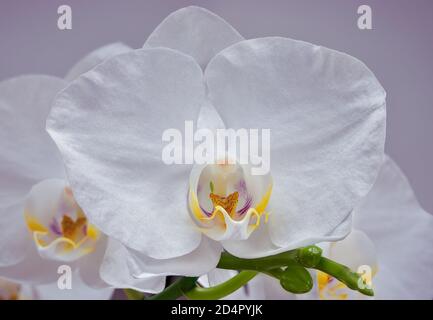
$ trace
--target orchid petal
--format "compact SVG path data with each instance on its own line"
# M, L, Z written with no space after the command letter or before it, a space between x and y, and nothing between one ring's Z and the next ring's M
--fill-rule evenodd
M0 128L0 142L2 149L0 156L0 202L3 207L23 200L33 185L47 178L64 178L64 170L61 157L55 145L45 130L45 122L51 107L51 103L54 97L66 84L63 80L50 76L32 75L30 76L23 76L7 80L0 83L0 117L2 121Z
M135 278L147 278L148 274L169 275L198 276L208 272L216 267L219 261L222 248L219 243L203 236L200 246L190 253L179 257L168 259L153 259L141 254L137 252L130 251L131 254L128 262L131 272Z
M66 288L59 288L57 281L52 283L41 285L36 286L35 291L37 296L36 297L40 300L109 300L114 292L113 288L96 289L88 286L81 280L77 272L73 273L72 272L71 285L70 289Z
M290 250L300 244L307 245L312 240L325 240L333 236L333 231L343 222L372 186L382 162L385 136L385 92L370 70L361 62L345 54L307 43L284 38L264 38L240 42L220 52L209 64L205 72L211 102L217 109L227 128L254 128L271 130L271 167L274 184L271 202L272 212L269 218L269 231L273 244Z
M119 242L110 238L107 248L101 267L100 272L102 279L106 282L117 288L129 288L144 292L157 293L163 290L165 286L165 276L157 275L151 275L149 274L140 278L135 278L130 272L127 262L130 259L128 249Z
M433 239L433 219L432 215L424 211L420 206L407 179L394 161L387 157L382 167L375 185L359 207L355 210L354 221L354 227L366 233L376 246L379 265L377 275L373 278L373 283L377 297L383 299L432 299L433 295Z
M0 227L2 231L0 240L0 266L13 265L23 260L26 254L26 249L29 243L27 238L28 232L24 222L24 203L29 190L37 183L48 178L64 178L64 170L60 155L51 139L45 131L45 121L51 106L51 101L54 97L66 84L63 80L51 76L31 75L6 80L0 83L0 118L2 122L0 129L0 144L2 148L0 154Z
M116 55L128 52L134 49L122 43L118 42L116 43L112 43L101 47L93 51L88 54L83 58L76 63L69 71L65 77L65 80L69 82L75 79L82 74L90 70L100 63Z
M235 43L243 40L243 37L230 25L220 17L202 7L190 6L176 11L170 14L153 32L149 37L144 45L144 48L157 47L166 47L177 50L194 57L200 66L204 68L213 56L223 49Z
M151 257L163 259L184 255L199 247L201 236L189 215L185 200L187 196L189 167L180 165L165 165L162 159L163 144L161 140L164 130L171 128L182 130L186 120L196 119L200 108L205 103L204 86L201 69L191 57L169 49L142 49L119 55L100 64L91 71L78 78L57 97L47 123L47 128L63 155L75 198L91 221L105 234L121 241L126 245Z

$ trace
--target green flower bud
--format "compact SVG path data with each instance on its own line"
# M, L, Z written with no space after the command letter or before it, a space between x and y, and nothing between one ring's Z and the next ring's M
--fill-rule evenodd
M312 289L313 285L313 280L310 274L306 268L296 263L288 265L286 269L281 273L279 278L281 286L287 291L292 293L299 294L308 292Z

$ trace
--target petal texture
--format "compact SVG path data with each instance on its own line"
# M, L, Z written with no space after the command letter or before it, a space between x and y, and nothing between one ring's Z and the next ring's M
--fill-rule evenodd
M29 232L25 224L24 215L24 203L16 203L18 204L11 205L5 208L0 208L0 267L13 265L23 260L28 252L29 246L33 243L29 236Z
M139 49L109 59L76 80L57 97L47 124L47 129L58 145L64 158L71 186L77 201L92 222L107 235L119 240L129 247L154 258L171 258L189 253L200 244L201 237L189 215L187 205L188 178L190 167L186 165L166 165L162 160L162 136L166 129L184 129L185 120L195 120L205 99L202 71L192 58L170 49Z
M116 55L125 53L134 49L122 43L118 42L116 43L108 44L93 51L88 54L74 65L70 70L65 77L65 80L69 82L75 79L80 75L90 70L97 65L102 62Z
M386 299L433 299L433 217L420 207L406 178L399 168L390 158L386 158L374 187L356 211L354 217L354 228L364 231L376 246L379 266L378 272L373 281L377 298Z
M48 284L57 281L59 275L57 272L59 267L65 263L62 262L44 259L40 256L34 244L30 249L24 260L12 266L0 267L0 276L10 280L25 284ZM76 263L69 263L68 265L74 270ZM28 242L32 242L29 236Z
M296 248L320 242L325 238L328 241L335 241L345 237L352 227L352 215L348 215L344 221L328 234L324 236L314 236L302 239L297 242L294 242L285 247L281 247L274 244L270 236L270 230L271 225L269 223L260 225L259 228L252 233L248 240L231 240L222 242L224 249L236 256L247 259L263 257L277 254ZM271 209L271 215L274 210ZM268 221L271 217L269 215Z
M151 275L143 276L140 278L135 278L130 271L127 262L130 259L130 255L127 248L126 248L119 242L110 238L107 248L100 270L101 277L108 283L117 288L129 288L144 292L157 293L163 290L165 286L165 276Z
M45 122L49 112L53 98L66 84L63 80L50 76L32 75L30 76L23 76L7 80L0 83L0 117L1 121L0 132L0 143L2 150L0 157L0 206L9 205L23 199L32 186L42 180L49 178L64 178L64 170L60 155L55 145L45 130Z
M131 252L130 259L128 264L132 273L135 278L147 278L149 274L168 275L199 276L204 274L215 268L219 261L222 248L219 243L203 236L200 246L189 254L171 259L153 259L141 254L138 252Z
M348 267L357 273L360 267L365 265L370 267L373 274L377 271L377 258L375 245L364 232L354 229L347 237L340 241L330 243L329 248L328 257Z
M71 289L60 289L58 285L57 281L49 284L39 285L35 287L36 298L40 300L109 300L113 293L114 289L112 288L96 289L88 286L82 281L77 273L72 273Z
M345 54L307 43L283 38L264 38L240 42L220 52L209 64L205 73L211 101L220 114L227 128L271 129L271 171L274 178L274 187L271 201L270 236L274 244L281 247L290 248L306 239L325 240L342 223L360 200L371 188L383 159L385 132L385 92L372 73L363 63Z
M16 264L25 257L27 245L31 242L27 240L28 232L24 222L24 204L26 196L34 184L48 178L64 178L64 170L60 155L55 145L45 130L45 121L50 109L52 98L67 84L62 80L51 76L31 75L6 80L0 83L0 143L1 147L0 158L0 227L1 231L0 252L0 266Z
M144 45L144 48L155 47L167 47L177 50L194 57L201 67L205 68L211 58L223 49L235 43L243 40L243 37L230 25L220 17L209 11L203 8L191 6L176 11L169 15L154 31L149 37Z

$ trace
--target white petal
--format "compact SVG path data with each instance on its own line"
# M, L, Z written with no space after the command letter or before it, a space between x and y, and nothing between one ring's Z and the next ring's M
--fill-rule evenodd
M74 65L70 70L65 77L65 80L69 82L75 79L82 74L90 70L100 63L116 55L125 53L134 49L122 43L118 42L116 43L112 43L99 48L93 51L88 54Z
M34 217L43 225L47 226L51 223L52 219L57 213L59 210L59 199L61 199L65 189L68 185L66 180L61 179L45 179L32 187L27 197L25 211L22 215L22 219L24 219L24 214Z
M80 278L80 277L77 273L73 273L72 278L71 289L63 289L59 288L57 281L49 284L42 285L38 285L36 288L37 298L40 300L109 300L114 292L114 288L95 289L86 285Z
M391 159L387 158L383 165L376 183L359 208L355 211L354 226L358 229L364 231L375 244L379 261L379 270L373 281L377 298L386 299L432 299L433 295L433 217L422 209L418 203L412 190L406 178L399 168Z
M0 83L0 143L1 147L0 160L0 202L2 207L21 202L32 186L42 180L49 178L64 178L64 171L62 161L55 145L45 130L45 122L49 112L53 98L66 84L63 80L50 76L33 75L29 76L23 76L7 80Z
M163 290L165 286L165 276L148 275L141 278L134 278L130 272L127 264L127 260L130 259L128 250L118 241L110 239L108 245L101 267L100 272L102 279L116 288L129 288L144 292L157 293Z
M201 108L197 122L197 129L209 129L214 131L212 132L216 132L216 129L221 129L225 128L225 126L214 106L209 103Z
M243 40L243 37L230 25L220 17L202 7L191 6L176 11L169 15L154 31L149 37L143 47L168 47L185 53L194 57L201 67L205 68L208 63L213 56L223 49L235 43Z
M65 84L62 80L54 77L33 75L31 76L23 76L7 80L0 83L0 141L1 148L0 157L0 230L3 230L0 237L0 266L16 264L25 257L27 245L32 242L27 241L28 232L24 222L24 204L25 198L33 185L46 178L59 177L64 177L63 167L58 151L51 139L45 131L45 121L51 105L51 101L55 95Z
M62 262L44 259L40 256L34 244L33 245L24 259L16 265L5 267L0 267L0 277L27 284L43 284L57 281L59 274L57 273L58 267L64 264ZM73 270L75 267L75 263L70 263L69 265ZM28 241L32 241L30 237Z
M196 120L200 108L204 103L204 87L201 70L192 58L169 49L160 49L137 50L109 59L76 80L57 97L46 126L62 152L74 194L78 202L91 221L106 234L120 240L129 247L155 258L171 258L189 253L199 245L201 236L190 217L187 208L187 197L189 166L165 165L162 160L162 133L169 128L183 130L186 120Z
M80 277L84 283L88 286L95 288L103 288L111 286L102 279L100 270L106 254L108 239L106 236L102 236L98 241L93 252L81 258L78 262L79 269L79 273Z
M330 244L328 254L329 258L342 264L350 268L357 273L360 267L365 265L370 267L373 274L377 269L377 258L375 245L369 237L363 232L359 230L353 230L347 237L340 241L334 242Z
M354 207L372 186L382 161L385 135L385 92L369 69L361 62L345 54L303 42L282 38L264 38L240 42L220 52L209 64L205 73L212 103L217 109L227 128L262 128L271 130L271 171L274 178L274 187L271 201L272 209L269 221L272 241L280 247L293 247L295 243L308 239L326 239L347 217Z
M131 255L128 264L134 277L137 278L147 278L149 273L153 274L166 275L198 276L202 275L215 268L219 261L222 248L219 243L209 239L203 235L200 246L189 254L171 259L153 259L139 253L130 251Z
M294 242L286 247L280 247L275 245L270 238L269 229L269 224L261 224L258 229L255 230L248 239L239 241L238 240L222 241L225 250L238 257L249 259L269 256L273 255L297 248L320 242L324 237L314 237L302 239L298 242ZM351 214L340 225L329 234L325 236L328 241L334 241L343 238L350 231L352 223Z
M0 208L0 268L2 267L16 264L24 259L29 249L29 246L32 245L32 241L29 235L29 232L25 224L24 215L24 203L19 203L14 205L11 205L5 208Z

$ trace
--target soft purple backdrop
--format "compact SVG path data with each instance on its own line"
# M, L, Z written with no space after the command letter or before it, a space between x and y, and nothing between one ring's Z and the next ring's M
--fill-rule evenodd
M399 164L408 176L422 205L429 211L433 213L433 152L432 148L433 130L433 58L433 0L278 0L273 1L257 0L172 1L152 0L42 0L0 0L0 80L26 73L43 73L62 76L80 57L99 46L116 41L122 41L135 48L141 47L147 36L170 12L185 6L195 4L210 9L227 20L246 38L274 35L286 36L319 44L348 53L361 59L371 68L387 91L388 128L387 151ZM373 9L373 31L362 31L357 28L357 6L368 3ZM73 12L73 29L69 31L57 30L57 7L62 4L70 4Z

